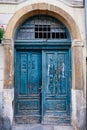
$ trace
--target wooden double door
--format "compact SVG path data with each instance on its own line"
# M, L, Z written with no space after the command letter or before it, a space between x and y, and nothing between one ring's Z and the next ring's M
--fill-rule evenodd
M70 57L70 50L68 49L59 49L47 50L42 49L40 50L20 49L16 49L15 54L15 97L14 114L15 122L18 123L38 123L51 124L70 123L70 75L71 66Z

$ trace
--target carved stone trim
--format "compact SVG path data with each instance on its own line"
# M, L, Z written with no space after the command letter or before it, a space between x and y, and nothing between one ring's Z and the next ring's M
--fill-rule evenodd
M4 44L8 45L6 44L12 44L12 40L10 39L4 39L2 45L6 45Z
M71 4L77 6L75 5L79 6L82 6L83 4L83 0L73 0L71 3Z
M79 8L84 7L84 5L83 0L59 0L62 2L67 5L72 7Z
M19 4L26 1L28 0L12 0L14 1L10 0L0 0L0 3L3 4Z
M13 86L13 45L11 40L5 40L3 44L4 45L4 49L5 61L5 66L4 79L4 88L12 88Z

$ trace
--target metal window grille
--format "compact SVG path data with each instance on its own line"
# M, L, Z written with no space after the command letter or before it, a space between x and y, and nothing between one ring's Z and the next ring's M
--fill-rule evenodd
M44 39L68 39L68 35L66 27L59 21L58 20L54 18L49 16L45 16L41 15L42 16L36 16L31 18L27 20L23 23L22 24L19 28L17 33L16 38L18 40L23 40L21 39L25 40Z

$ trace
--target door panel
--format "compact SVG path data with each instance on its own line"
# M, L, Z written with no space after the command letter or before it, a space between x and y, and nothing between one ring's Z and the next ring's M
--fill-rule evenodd
M41 107L40 109L41 103L41 99L40 101L41 96L40 89L42 82L42 57L41 52L35 51L29 52L29 50L27 51L23 51L17 50L16 55L16 71L15 78L16 76L15 85L15 115L15 119L16 123L36 123L40 122L41 116Z
M43 123L49 124L49 123L53 124L57 123L69 123L70 121L70 86L69 81L70 63L69 50L64 51L64 50L59 51L53 50L55 51L43 51L44 60L43 73L44 77L43 75Z

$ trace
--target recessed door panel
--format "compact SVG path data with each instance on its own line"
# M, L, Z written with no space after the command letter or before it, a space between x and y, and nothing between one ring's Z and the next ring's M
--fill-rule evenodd
M70 121L70 82L69 78L70 68L70 63L69 50L57 50L59 51L53 50L55 51L43 51L44 58L43 58L45 62L44 61L44 65L43 69L46 70L42 73L44 74L43 79L43 103L43 122L47 124L52 123L50 124L61 123L69 123Z

